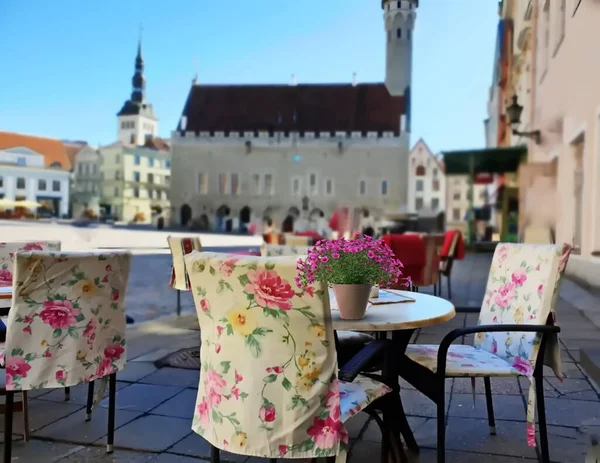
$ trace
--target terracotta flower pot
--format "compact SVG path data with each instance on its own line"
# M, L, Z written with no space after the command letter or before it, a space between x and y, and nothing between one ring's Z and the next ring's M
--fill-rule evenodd
M372 286L368 284L334 284L333 288L340 314L341 319L358 320L364 318L370 296Z

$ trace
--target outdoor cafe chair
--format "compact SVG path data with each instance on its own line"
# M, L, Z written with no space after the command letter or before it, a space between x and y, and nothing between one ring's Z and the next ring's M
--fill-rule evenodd
M543 364L550 366L559 379L563 378L558 340L559 327L555 325L555 309L559 285L571 251L570 245L500 244L496 248L491 266L485 294L477 326L456 329L447 334L439 345L409 345L401 362L401 376L437 404L437 439L438 463L445 462L445 434L446 430L445 397L445 378L472 378L473 389L477 378L483 376L490 433L496 434L491 383L491 377L528 377L531 382L528 399L527 416L527 441L530 446L536 446L535 423L535 406L537 398L537 406L541 448L541 462L549 463L549 454L544 397ZM475 333L473 346L452 344L455 340Z
M383 429L383 457L387 459L390 449L396 457L398 449L388 445L389 435L383 422L372 408L386 400L391 389L382 383L358 374L364 365L386 348L387 340L373 342L353 361L338 372L336 346L327 287L319 283L300 290L295 284L297 257L263 257L194 252L184 257L190 277L201 333L201 371L192 427L193 431L206 439L211 445L211 463L219 462L221 450L241 455L261 457L275 461L279 459L306 459L327 458L332 461L344 458L348 443L348 435L344 423L360 411L368 411Z
M107 453L113 452L115 421L116 373L126 366L126 326L124 300L131 262L131 254L124 252L72 252L24 251L16 254L12 306L8 317L6 342L2 347L1 363L5 370L6 405L4 428L4 463L11 462L14 394L34 389L63 388L88 383L86 421L90 421L94 400L94 382L102 378L96 397L97 401L103 397L107 381L109 389Z
M60 251L61 247L61 242L57 241L23 241L19 242L6 242L0 243L0 287L11 287L13 280L13 265L16 253L20 251L39 250ZM26 390L21 393L21 401L14 401L13 411L23 411L23 438L26 443L29 439L28 400ZM0 299L0 310L3 316L7 316L11 304L10 299ZM0 326L1 334L0 342L5 342L6 332L6 326ZM70 395L68 389L65 389L65 399L69 400ZM0 321L0 325L4 325L4 321ZM4 395L4 389L0 393Z
M190 291L189 279L185 267L184 255L188 254L194 251L202 251L202 246L199 237L179 237L168 235L167 240L172 256L172 264L171 275L169 285L177 290L177 315L181 315L181 291Z

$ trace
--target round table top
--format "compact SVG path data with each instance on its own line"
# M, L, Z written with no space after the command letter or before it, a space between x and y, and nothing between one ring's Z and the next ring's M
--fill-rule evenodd
M0 300L5 299L11 299L12 297L12 288L11 286L9 287L0 287Z
M455 315L455 308L451 302L442 298L426 294L407 291L393 291L406 297L414 299L414 302L409 302L369 305L364 318L360 320L347 320L341 318L339 310L331 310L334 330L361 331L396 331L421 328L440 324L451 320Z

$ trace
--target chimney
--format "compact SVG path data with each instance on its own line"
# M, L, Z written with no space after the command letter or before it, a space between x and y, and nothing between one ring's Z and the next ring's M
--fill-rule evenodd
M290 86L295 86L297 85L297 81L296 76L297 75L293 74L291 76Z
M181 130L184 131L186 130L187 122L187 116L183 115L181 118L180 123Z
M353 86L357 86L358 83L357 78L357 74L355 71L352 76L352 84Z

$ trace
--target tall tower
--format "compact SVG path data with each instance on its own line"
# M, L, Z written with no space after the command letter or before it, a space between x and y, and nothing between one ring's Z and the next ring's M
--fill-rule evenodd
M384 19L386 35L386 71L385 82L388 90L392 96L404 96L411 85L412 61L412 47L413 33L416 16L416 10L418 6L418 0L382 0L382 7L384 11Z
M117 115L118 121L118 139L126 145L144 145L147 139L156 137L158 132L158 119L155 117L152 105L145 102L145 79L143 74L144 70L144 61L142 55L141 38L138 44L137 55L135 61L135 71L132 80L132 91L130 99L127 100Z

